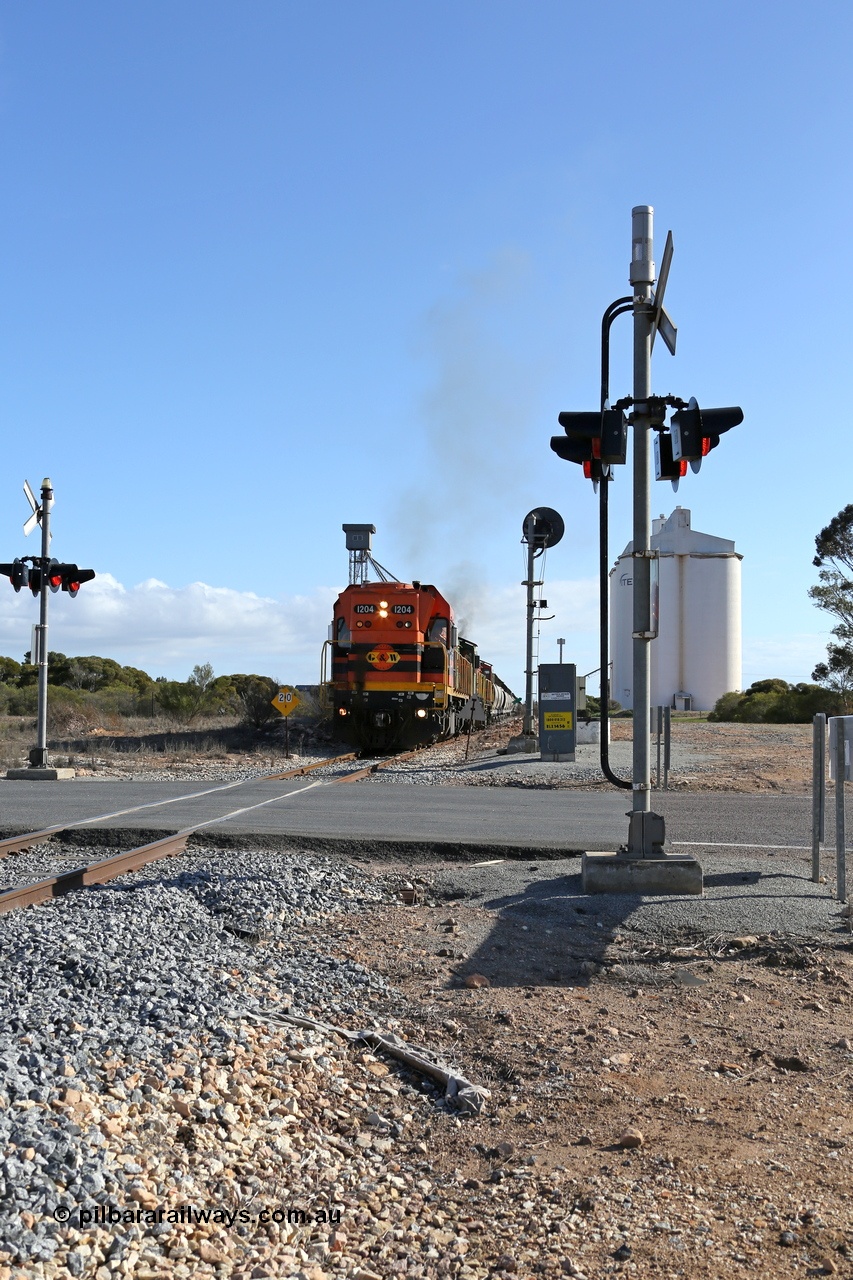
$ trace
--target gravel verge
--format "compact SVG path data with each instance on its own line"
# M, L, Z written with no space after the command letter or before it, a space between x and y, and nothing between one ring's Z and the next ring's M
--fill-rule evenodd
M697 939L719 919L677 928L679 947L658 919L663 904L650 903L647 927L597 904L592 913L572 898L571 866L550 868L538 889L536 867L414 869L408 882L395 867L377 873L298 850L224 850L201 846L123 878L0 920L0 980L7 996L0 1035L0 1278L385 1280L397 1276L486 1280L486 1277L677 1275L725 1278L745 1267L762 1278L844 1263L853 1239L841 1220L839 1197L815 1185L788 1192L766 1180L793 1168L794 1155L778 1144L765 1145L758 1119L740 1117L735 1090L757 1082L750 1052L768 1064L766 1092L748 1100L769 1118L783 1097L807 1125L800 1146L805 1158L837 1162L847 1138L848 1122L836 1128L840 1147L811 1143L819 1065L828 1079L819 1103L844 1114L853 1044L832 1027L831 996L841 1013L850 988L849 963L826 927L822 956L812 941ZM394 1061L327 1029L292 1024L286 1015L397 1034L408 1050L422 1041L460 1072L492 1091L481 1115L461 1116L439 1087ZM792 956L806 967L815 1027L804 1043L799 1031L759 1031L757 1014L729 1023L753 993L764 1015L778 1005ZM731 1107L731 1122L749 1130L749 1151L734 1161L728 1128L722 1164L715 1161L716 1116ZM553 943L578 957L577 977L537 972ZM776 955L771 979L755 980L741 957ZM728 978L715 977L709 959L731 953ZM689 1158L678 1153L677 1133L691 1127ZM554 870L565 898L554 916ZM80 861L104 855L104 848L76 850Z

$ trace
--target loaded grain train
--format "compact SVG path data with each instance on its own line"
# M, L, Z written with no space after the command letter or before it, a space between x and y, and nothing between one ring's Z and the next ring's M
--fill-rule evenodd
M411 584L395 581L370 555L370 535L376 530L371 525L344 525L350 557L350 584L336 599L329 637L323 650L321 680L330 692L338 734L363 750L393 751L451 736L470 726L481 729L495 717L509 713L518 700L494 672L491 665L480 658L475 644L459 636L452 606L435 586L414 580ZM380 581L367 581L368 565L375 570Z

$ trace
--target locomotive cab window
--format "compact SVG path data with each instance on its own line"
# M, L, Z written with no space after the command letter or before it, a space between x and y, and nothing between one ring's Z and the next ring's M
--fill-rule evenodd
M438 641L447 646L448 640L448 632L449 628L448 619L443 617L436 617L431 621L426 637L427 641L433 642Z
M340 645L349 645L351 642L351 632L347 625L344 617L339 617L336 621L336 642Z

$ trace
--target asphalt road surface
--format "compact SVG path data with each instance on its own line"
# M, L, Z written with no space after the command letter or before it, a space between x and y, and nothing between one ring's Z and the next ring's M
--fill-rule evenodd
M667 852L695 854L704 869L705 892L702 898L582 894L578 853L613 850L626 840L629 793L399 785L377 782L331 785L308 778L240 783L140 782L88 779L51 783L5 780L0 789L0 833L4 835L80 823L80 842L132 845L206 822L212 840L246 845L291 844L404 865L412 876L421 862L431 866L453 896L497 911L494 936L521 937L538 922L556 945L585 922L596 952L622 928L653 936L778 933L837 939L850 936L834 896L835 864L831 804L828 810L823 884L810 883L810 796L653 792L652 806L667 818Z
M613 850L626 840L630 793L553 791L518 788L406 787L378 782L330 785L306 777L276 782L261 780L241 783L137 782L85 779L62 782L3 781L0 791L0 831L6 835L58 825L91 824L108 830L173 832L205 822L235 836L395 842L445 843L557 853ZM651 806L666 817L668 849L686 852L703 847L810 848L811 801L809 796L655 792ZM831 804L827 816L827 841L833 840Z

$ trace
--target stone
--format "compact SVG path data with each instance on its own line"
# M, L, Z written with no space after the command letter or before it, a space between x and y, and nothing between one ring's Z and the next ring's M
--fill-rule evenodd
M642 1131L635 1127L629 1125L622 1133L616 1141L616 1146L627 1149L636 1149L643 1145L645 1140Z
M154 1192L144 1188L138 1187L130 1189L130 1198L132 1199L144 1209L153 1209L157 1208L159 1202L158 1197Z
M479 973L473 973L466 976L464 980L465 987L472 989L486 988L491 986L490 980L485 976Z

